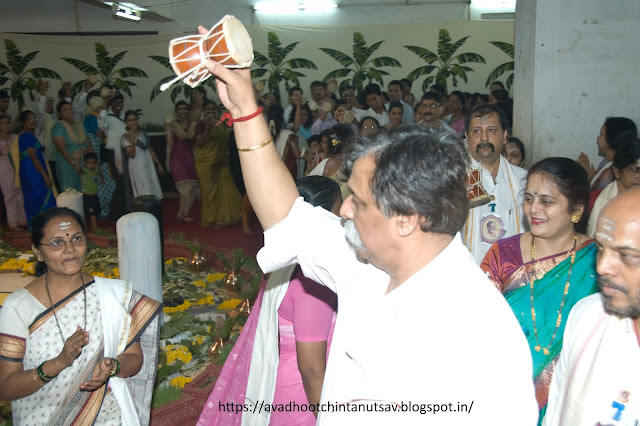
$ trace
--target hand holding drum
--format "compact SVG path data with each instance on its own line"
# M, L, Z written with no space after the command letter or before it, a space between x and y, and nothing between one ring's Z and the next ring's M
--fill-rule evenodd
M160 90L164 91L172 84L180 80L194 88L212 75L204 64L207 59L211 59L228 68L246 68L250 66L253 60L253 49L250 36L241 22L231 15L226 15L205 34L177 38L171 41L169 47L169 60L177 77L171 81L162 85Z

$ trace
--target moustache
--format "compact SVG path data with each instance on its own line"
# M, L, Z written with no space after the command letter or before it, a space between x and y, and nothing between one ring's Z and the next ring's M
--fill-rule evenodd
M485 142L478 144L476 147L476 152L479 152L480 149L487 148L491 148L492 152L495 151L495 147L491 143L487 142Z
M345 231L345 237L347 241L355 250L360 251L365 251L364 244L355 226L354 222L350 219L343 219L343 224Z
M611 288L620 291L625 294L629 295L629 290L625 287L620 285L605 277L601 276L600 275L597 279L598 284L600 288L605 287Z

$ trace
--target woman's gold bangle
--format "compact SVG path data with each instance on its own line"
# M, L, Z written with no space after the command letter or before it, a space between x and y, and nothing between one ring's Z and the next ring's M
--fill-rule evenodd
M242 148L238 147L238 151L244 152L256 150L261 148L273 142L273 138L272 140L271 138L266 141L260 144L252 146L246 148Z
M40 386L41 386L45 383L38 378L36 368L34 368L33 371L33 378L36 383Z

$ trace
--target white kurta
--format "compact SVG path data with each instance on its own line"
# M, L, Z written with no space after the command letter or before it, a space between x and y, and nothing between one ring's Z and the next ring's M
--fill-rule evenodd
M141 195L153 195L162 200L163 195L159 180L151 154L149 149L143 149L134 144L135 150L135 157L127 159L128 165L129 177L131 182L133 197L135 198ZM123 136L121 140L121 146L124 148L133 145L127 138Z
M523 212L524 188L525 190L527 170L512 165L501 156L495 183L490 173L471 157L471 169L479 169L481 173L481 183L488 195L492 195L496 198L489 203L469 210L467 221L462 231L464 242L474 258L477 264L481 263L488 250L495 241L525 232L528 228L526 218ZM488 222L494 222L496 225L495 238L492 237L487 229Z
M122 151L120 147L121 138L126 133L126 125L124 121L124 112L121 112L120 117L113 116L111 110L107 113L106 109L99 112L98 121L98 127L106 133L106 140L105 147L114 151L114 161L119 173L123 173L122 166Z
M640 424L640 348L632 320L628 318L620 318L606 313L603 308L600 294L594 294L583 299L571 310L564 334L563 347L551 383L548 406L543 425L606 425L635 426Z
M287 218L265 232L265 247L258 253L258 261L266 273L298 261L306 276L330 287L338 294L338 314L321 398L322 404L337 404L362 400L372 408L376 401L401 410L411 402L417 409L434 410L429 404L453 404L447 410L462 410L461 403L471 407L470 412L411 413L407 412L325 412L320 414L318 424L365 424L369 425L424 424L427 420L439 425L481 424L502 425L534 425L537 419L537 406L534 395L530 352L522 331L509 306L474 262L458 237L454 238L447 248L415 275L387 295L389 276L372 265L359 262L347 242L339 219L320 208L314 208L298 198ZM304 239L299 235L304 228Z

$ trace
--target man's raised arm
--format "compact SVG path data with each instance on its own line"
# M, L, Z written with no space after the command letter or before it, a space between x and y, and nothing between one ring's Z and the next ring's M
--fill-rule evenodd
M253 118L233 124L246 189L253 208L262 226L266 230L286 217L299 194L292 178L278 154L274 142L264 143L272 138L261 113ZM208 59L206 66L216 78L218 94L234 120L253 115L257 112L258 108L255 98L249 69L228 69ZM207 33L206 29L199 27L200 34Z

